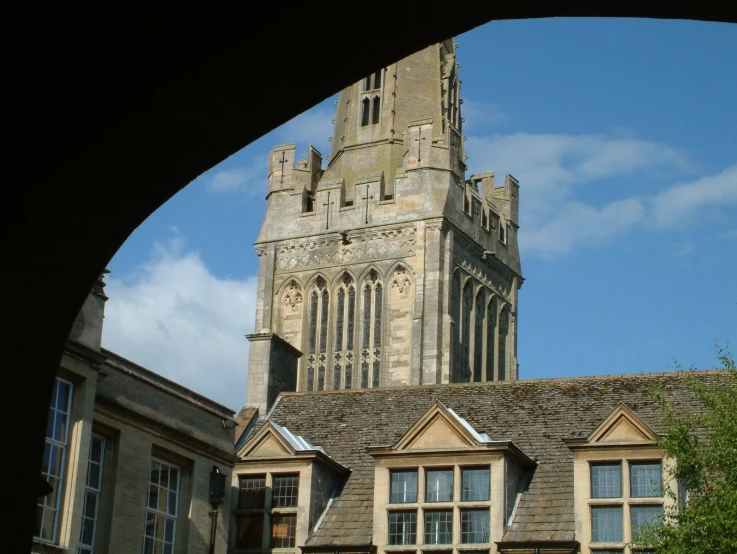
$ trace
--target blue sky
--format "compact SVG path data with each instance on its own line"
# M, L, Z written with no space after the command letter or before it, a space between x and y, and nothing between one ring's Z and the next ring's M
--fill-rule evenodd
M522 379L672 370L674 361L703 368L715 367L714 343L737 345L737 52L737 25L698 22L618 19L546 19L542 20L494 22L457 37L469 172L511 173L520 180L520 235L524 282L520 293L518 354ZM196 179L139 227L111 260L104 346L238 410L244 401L248 345L243 335L254 329L257 259L253 246L265 209L266 155L274 145L295 142L303 153L310 142L327 155L336 95L255 142Z

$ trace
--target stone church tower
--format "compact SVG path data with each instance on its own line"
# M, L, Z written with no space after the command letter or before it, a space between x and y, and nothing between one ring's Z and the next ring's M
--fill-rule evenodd
M448 39L375 72L340 92L328 166L323 170L321 153L309 146L306 159L295 160L296 144L278 146L269 154L267 212L255 246L260 259L255 333L247 337L251 341L247 403L266 412L281 391L314 391L518 379L516 307L522 279L517 239L519 183L507 174L501 187L495 185L493 171L465 177L460 90L454 41Z

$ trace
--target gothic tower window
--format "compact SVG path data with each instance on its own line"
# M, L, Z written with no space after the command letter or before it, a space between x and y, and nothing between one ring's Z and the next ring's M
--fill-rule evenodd
M356 292L352 278L346 274L340 281L336 295L336 310L335 343L333 374L333 389L340 389L343 383L343 388L350 389L352 385L352 377L354 357L353 353Z
M362 111L361 126L368 126L370 119L370 108L371 102L369 98L364 98L362 104Z
M461 382L470 382L471 378L470 360L471 332L471 317L473 302L473 298L472 281L469 279L464 287L463 291L462 312L463 310L462 321L462 363L462 367Z
M494 370L495 356L494 358L496 339L496 300L492 297L488 305L487 337L486 368L487 380L494 380Z
M373 269L369 274L363 286L363 306L361 354L361 388L369 388L369 381L374 389L380 385L382 338L382 311L383 287L377 272Z
M509 328L509 310L506 305L502 310L499 317L499 344L498 367L498 380L502 381L506 379L506 373L507 361L506 359L507 339Z
M360 104L361 108L361 127L379 124L381 117L381 102L382 74L383 70L380 70L365 78L363 82L363 89L361 93L362 99Z
M460 274L457 272L453 275L451 287L451 303L452 331L451 362L452 360L451 371L451 382L457 382L460 380L461 356L461 350L460 331L461 323L460 319L461 307L461 289Z
M478 293L475 300L474 343L474 353L473 382L479 382L483 381L483 355L484 333L485 295L483 288Z
M306 390L324 390L325 370L327 359L327 340L329 296L325 280L319 276L312 289L310 296L309 330L308 339L307 375ZM317 387L315 387L315 376L317 372Z

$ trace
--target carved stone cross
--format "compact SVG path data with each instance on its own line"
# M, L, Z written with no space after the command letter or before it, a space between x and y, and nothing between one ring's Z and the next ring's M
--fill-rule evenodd
M285 153L286 152L282 151L282 156L281 161L277 162L281 164L281 172L280 183L283 183L284 171L284 164L289 161L285 159Z
M422 130L420 127L419 134L419 138L414 139L418 144L418 163L420 163L421 159L421 141L427 140L426 139L426 137L422 137Z
M373 196L369 196L369 186L367 183L366 188L366 196L362 198L366 201L365 206L365 224L368 224L368 208L369 202L368 204L369 199L373 199Z
M330 201L330 193L328 190L328 193L327 202L322 204L327 207L326 214L326 229L329 229L329 223L330 205L334 204L335 203Z

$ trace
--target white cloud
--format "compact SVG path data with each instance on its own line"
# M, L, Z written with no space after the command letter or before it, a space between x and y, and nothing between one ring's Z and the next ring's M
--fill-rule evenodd
M693 241L685 241L687 242L680 243L677 248L672 257L686 257L693 252L694 245Z
M253 330L256 293L256 277L249 277L243 280L221 279L211 273L196 252L184 252L182 237L177 236L166 245L156 245L152 259L140 266L128 278L109 278L106 293L109 297L106 308L103 343L106 348L235 410L245 403L246 372L248 364L248 342L243 335Z
M658 193L648 193L611 200L611 191L606 191L608 199L597 205L581 202L579 194L585 188L589 190L603 179L618 178L622 181L636 179L643 191L652 191L655 182L662 182L668 175L681 176L694 173L695 167L683 154L664 144L639 139L619 131L618 136L520 133L467 138L466 147L472 171L498 170L500 182L504 173L511 173L521 181L520 244L524 254L552 258L575 251L577 247L599 245L620 236L636 225L645 225L657 229L666 229L682 223L695 221L706 209L737 202L737 165L733 165L717 175L701 177L692 182L669 187Z
M473 100L468 98L464 98L461 110L462 117L465 119L464 124L464 131L471 131L478 126L489 125L497 125L507 121L507 116L500 106L489 102Z
M249 196L264 195L267 187L267 168L268 158L266 154L253 157L247 164L227 169L220 170L210 175L206 174L203 178L205 190L209 192L221 193L245 192Z
M652 200L652 208L651 213L654 224L660 227L673 227L693 223L703 216L706 209L737 203L737 163L716 175L703 177L695 181L676 185L656 195Z

